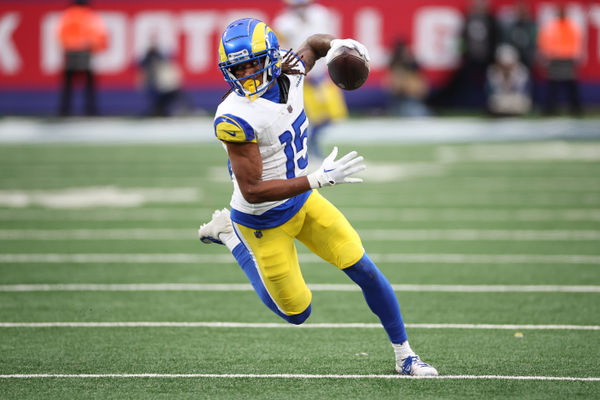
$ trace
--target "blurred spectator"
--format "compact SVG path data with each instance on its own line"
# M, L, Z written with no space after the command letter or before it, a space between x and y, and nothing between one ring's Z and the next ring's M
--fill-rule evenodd
M153 116L168 116L177 112L176 105L180 104L188 107L189 103L185 97L181 87L181 71L177 63L160 50L156 39L154 39L139 63L142 74L142 78L144 89L148 97L149 103L147 114Z
M557 114L557 106L559 90L563 86L567 91L569 110L572 114L578 116L582 114L582 108L578 90L577 75L577 65L582 53L582 34L576 23L567 16L564 6L560 6L556 17L541 27L538 43L540 52L546 67L548 91L546 98L545 113L549 115Z
M64 52L64 69L59 112L63 117L70 113L73 84L74 78L85 77L85 115L97 115L95 85L95 79L91 59L93 53L106 48L106 29L100 17L90 8L87 0L76 0L63 11L58 23L58 37Z
M471 7L467 12L463 35L464 55L467 62L478 66L482 65L486 67L493 61L495 48L497 41L497 26L495 18L490 9L488 0L471 0Z
M507 116L522 115L528 113L531 108L531 103L530 78L528 69L519 60L519 56L517 51L513 46L506 44L499 46L496 52L496 62L489 66L487 73L488 109L491 115L500 116Z
M534 20L531 18L527 2L522 0L516 2L515 6L516 18L506 25L503 30L503 41L513 46L518 52L520 61L531 71L535 58L537 29Z
M331 123L347 117L348 111L342 91L330 80L324 59L319 59L305 80L304 92L305 111L310 122L309 135L309 149L312 162L319 162L323 157L320 147L320 137L324 129ZM313 33L327 33L335 35L333 22L335 18L327 8L310 0L283 0L287 7L274 20L273 26L281 43L281 47L289 49L298 49L304 40Z
M487 68L493 61L498 39L498 29L496 20L490 9L488 0L471 0L469 9L467 11L465 23L461 34L462 44L462 63L446 86L431 95L427 102L433 106L464 107L481 109L485 107L485 88Z
M430 115L430 111L423 102L429 91L429 85L421 73L420 69L409 48L404 41L398 41L391 56L388 70L382 81L383 87L391 96L391 102L389 110L390 114L401 116L425 116Z
M463 81L463 87L465 91L461 90L462 94L467 97L469 105L478 107L484 104L484 89L487 69L494 59L494 55L497 44L497 24L495 18L490 9L488 0L471 0L471 6L467 13L465 24L462 36L463 40L464 61L463 70L465 75Z

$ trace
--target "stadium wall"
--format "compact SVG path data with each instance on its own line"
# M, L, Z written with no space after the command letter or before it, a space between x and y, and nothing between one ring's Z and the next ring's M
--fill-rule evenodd
M99 106L101 113L115 115L123 114L134 115L141 113L145 104L145 96L137 84L137 62L153 36L159 38L160 46L177 60L182 70L185 91L196 106L211 113L227 87L215 66L219 34L227 23L239 17L253 16L270 22L283 6L280 0L233 0L226 2L199 0L103 0L93 2L94 8L101 13L109 31L109 46L93 60L99 77ZM341 37L353 37L367 45L372 55L372 72L365 86L359 91L346 93L349 105L355 109L375 109L384 107L386 97L380 85L390 51L396 40L403 39L412 43L415 56L434 87L441 87L460 64L459 36L468 0L405 0L397 2L382 0L324 0L320 2L335 12L336 18L332 22ZM60 12L68 2L63 0L2 0L0 4L0 114L35 115L50 115L56 113L62 56L55 34L55 25ZM580 68L582 96L585 103L600 105L600 2L579 0L566 2L569 14L578 22L585 34L586 52ZM552 1L530 0L533 15L540 25L551 15L555 6ZM510 15L514 0L492 0L496 15ZM538 96L543 87L538 85Z

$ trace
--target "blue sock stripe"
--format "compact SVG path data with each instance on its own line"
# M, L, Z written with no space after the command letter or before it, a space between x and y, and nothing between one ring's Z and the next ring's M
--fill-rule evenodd
M343 270L351 279L361 287L366 301L372 312L378 316L392 343L402 343L407 340L407 336L398 301L392 287L387 279L365 253L363 257L355 264Z

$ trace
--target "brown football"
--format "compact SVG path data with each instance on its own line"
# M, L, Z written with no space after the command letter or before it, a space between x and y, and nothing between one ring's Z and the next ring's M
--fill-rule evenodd
M370 71L370 67L368 62L357 50L344 47L340 47L333 56L328 65L328 72L333 82L339 87L345 90L353 90L357 89L363 85L367 79Z

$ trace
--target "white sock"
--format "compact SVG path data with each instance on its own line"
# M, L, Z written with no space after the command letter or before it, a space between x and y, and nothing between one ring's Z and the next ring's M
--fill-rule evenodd
M409 344L408 340L400 344L396 344L392 343L394 350L397 362L399 362L409 356L414 356L415 354L411 348Z
M228 248L231 252L240 242L240 241L237 236L234 232L231 232L227 233L223 233L219 234L219 238Z

